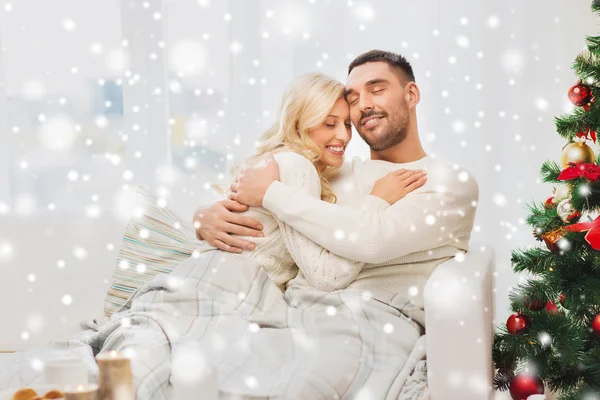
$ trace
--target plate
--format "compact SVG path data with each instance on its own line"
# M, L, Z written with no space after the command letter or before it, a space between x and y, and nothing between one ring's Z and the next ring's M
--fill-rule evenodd
M34 385L30 386L26 386L37 392L38 396L43 395L51 390L55 390L61 385L51 385L47 384L43 385ZM20 389L18 388L8 389L0 392L0 400L11 400L13 395Z

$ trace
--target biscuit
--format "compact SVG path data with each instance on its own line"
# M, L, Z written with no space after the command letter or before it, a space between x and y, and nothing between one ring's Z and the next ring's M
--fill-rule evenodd
M33 389L29 388L25 388L19 390L15 392L11 399L12 400L32 400L39 396L37 394Z

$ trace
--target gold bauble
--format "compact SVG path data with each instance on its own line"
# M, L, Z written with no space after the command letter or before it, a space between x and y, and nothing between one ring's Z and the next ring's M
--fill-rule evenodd
M586 144L582 142L575 142L567 144L563 149L561 157L561 164L564 169L569 167L568 162L578 163L594 163L595 157L593 150Z

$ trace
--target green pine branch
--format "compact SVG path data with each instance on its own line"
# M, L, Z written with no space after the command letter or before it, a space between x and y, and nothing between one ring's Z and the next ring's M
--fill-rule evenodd
M511 253L511 263L515 272L519 272L528 271L535 274L541 274L549 270L549 268L556 268L556 256L551 252L545 249L536 247L534 248L513 250Z
M597 107L593 107L587 112L581 107L576 107L571 114L567 114L555 118L555 123L558 135L568 140L571 140L576 137L577 133L586 132L590 129L596 131L600 131L600 109ZM592 90L596 98L600 99L599 95L600 95L598 88L593 87Z
M526 220L527 224L535 229L538 229L542 232L548 232L556 230L564 225L557 213L556 207L548 209L542 204L531 203L528 206L530 214L528 216Z
M584 82L589 84L588 78L595 83L600 75L600 58L593 52L588 50L582 52L578 55L573 63L572 67L575 72L580 79Z
M561 172L561 167L554 161L549 160L544 162L541 168L540 173L542 177L542 181L546 183L555 183L559 182L558 177Z
M592 53L597 55L600 51L600 36L587 36L586 39L588 50Z

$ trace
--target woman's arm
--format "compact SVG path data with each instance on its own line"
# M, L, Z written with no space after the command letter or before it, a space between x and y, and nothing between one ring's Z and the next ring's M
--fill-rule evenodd
M318 290L329 291L342 289L348 286L356 277L366 263L353 261L336 255L314 242L290 225L278 220L283 240L290 254L309 283ZM281 182L319 203L327 204L320 200L321 190L320 180L316 168L309 160L298 154L291 152L281 152L274 155L279 166Z
M339 256L360 262L377 264L387 262L414 252L429 250L443 245L456 243L462 237L471 232L478 196L478 187L473 177L469 175L467 180L458 179L458 171L448 171L447 177L435 178L429 173L429 190L413 192L386 209L381 201L379 210L369 210L364 207L358 210L321 201L281 182L272 182L263 200L263 206L272 212L283 222L290 225L316 243ZM374 204L378 201L371 199Z

